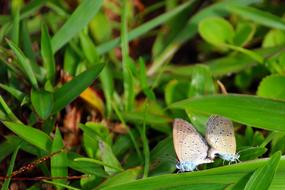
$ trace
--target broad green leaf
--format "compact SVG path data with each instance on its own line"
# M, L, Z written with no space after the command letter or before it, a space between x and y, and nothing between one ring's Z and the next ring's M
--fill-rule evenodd
M57 177L62 176L60 177L68 176L68 172L67 163L68 162L66 153L65 152L61 152L51 157L51 176L53 177ZM59 128L56 128L55 136L52 143L51 152L56 152L60 150L64 147L63 140L60 133ZM55 179L54 182L56 182L64 184L66 183L66 179ZM58 189L60 189L59 187Z
M13 171L14 166L16 159L16 158L18 151L19 150L21 145L18 145L18 146L14 152L10 160L10 162L7 172L6 176L11 176L11 175ZM11 178L7 178L2 185L2 186L1 190L5 190L9 189L9 186Z
M3 124L17 135L26 141L42 150L49 152L51 146L51 142L50 138L47 134L43 132L38 129L22 124L5 121L2 121Z
M195 187L195 185L199 186L203 184L212 184L227 185L231 184L236 183L247 174L253 172L260 167L265 166L263 165L268 163L266 159L257 160L248 162L244 162L237 164L233 164L229 166L224 166L211 169L207 170L191 172L180 174L170 174L153 177L148 178L118 185L110 186L112 187L103 188L103 190L121 190L125 189L132 190L146 189L151 190L166 189L170 190L173 189L177 189L187 187L186 189L190 189L191 186ZM285 158L283 157L280 163L273 181L270 187L271 190L277 190L281 189L285 187L283 181L284 174ZM210 186L205 189L212 189ZM217 189L226 189L221 187Z
M75 77L70 81L66 83L61 87L54 92L54 104L53 111L51 112L55 113L59 111L65 107L65 106L71 102L77 97L88 87L92 84L92 83L97 77L102 70L104 66L104 64L98 64L96 65L91 67L87 70L79 75Z
M222 18L218 17L210 17L204 19L200 22L198 27L199 33L204 40L212 44L213 45L218 46L229 43L233 43L233 41L235 34L234 30L231 24L226 20Z
M230 95L223 95L203 96L184 100L171 104L169 108L187 109L193 113L198 113L206 115L217 114L225 116L234 121L251 126L269 130L285 131L283 125L285 122L285 102L264 98L256 97L258 96L244 95L232 94Z
M21 69L22 69L26 76L30 81L34 88L38 88L38 84L34 73L30 64L30 61L18 47L11 41L7 40L8 44L15 54L18 60L19 65Z
M249 19L257 23L265 26L270 27L277 29L285 30L285 21L281 20L283 19L279 17L268 12L257 9L252 7L235 5L234 4L230 4L228 7L228 11L229 11L247 19Z
M270 160L267 161L264 166L258 169L253 173L245 187L245 190L267 190L270 186L271 184L279 164L281 156L281 152L276 152L275 154L271 156Z
M262 47L272 47L281 45L285 44L285 32L281 30L272 30L268 32L264 38L262 43Z
M261 81L261 82L258 87L257 95L262 97L266 97L270 98L277 99L285 100L285 90L284 86L285 82L285 76L279 75L271 75L266 77Z
M43 24L41 30L41 54L43 61L43 65L46 71L47 77L46 75L47 80L51 81L53 83L55 80L56 71L56 67L55 63L54 56L51 44L51 40L49 35L47 27Z
M44 120L45 120L49 117L53 108L53 94L49 92L42 90L38 90L32 89L31 92L31 100L33 107L38 115L40 115L38 116Z
M234 45L242 47L248 43L253 37L256 29L255 25L252 24L247 22L243 22L239 23L236 24L238 24L236 30L236 32L234 38Z
M67 43L83 29L91 20L97 13L101 7L103 0L95 0L97 1L91 0L83 0L85 1L81 1L80 5L79 5L70 17L54 36L52 38L52 48L53 52L56 52L63 46Z

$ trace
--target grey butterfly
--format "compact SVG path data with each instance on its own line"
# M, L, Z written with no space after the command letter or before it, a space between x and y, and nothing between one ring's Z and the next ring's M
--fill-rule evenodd
M173 125L173 137L174 147L179 161L176 166L179 171L182 172L188 171L192 171L197 168L198 165L206 163L210 163L214 161L208 158L207 157L207 153L209 148L207 144L203 138L202 137L191 124L184 120L180 119L175 119Z
M231 121L221 116L215 115L211 115L207 123L207 127L205 137L208 143L211 147L209 153L208 152L210 159L214 159L217 154L221 159L231 162L234 162L239 161L239 156L240 156L236 151L236 141L234 133L233 124Z

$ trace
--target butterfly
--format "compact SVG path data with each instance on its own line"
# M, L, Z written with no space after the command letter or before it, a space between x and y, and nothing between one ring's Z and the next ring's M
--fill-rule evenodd
M208 158L207 159L207 154L209 147L203 138L191 124L186 121L182 119L175 119L173 125L173 137L174 147L179 161L176 165L176 167L179 171L180 172L192 171L197 168L198 165L206 163L210 163L214 161Z
M206 132L205 137L206 140L211 147L209 152L209 156L212 160L213 159L218 155L221 159L231 162L235 162L239 161L240 154L236 153L236 141L234 133L233 124L231 121L221 116L215 115L213 115L208 119Z

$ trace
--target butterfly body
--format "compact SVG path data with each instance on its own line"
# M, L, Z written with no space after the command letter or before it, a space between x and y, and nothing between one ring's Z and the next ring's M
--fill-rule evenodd
M236 143L234 133L233 125L231 121L223 117L215 115L212 115L207 122L206 139L208 143L211 147L209 151L209 156L212 160L213 159L218 155L221 159L231 162L235 162L239 160L239 154L236 153Z
M209 148L207 144L202 137L191 124L184 120L180 119L176 119L174 120L173 129L173 135L174 147L179 161L176 166L179 171L183 172L188 171L192 171L196 169L198 165L206 163L210 163L213 162L211 159L207 158Z

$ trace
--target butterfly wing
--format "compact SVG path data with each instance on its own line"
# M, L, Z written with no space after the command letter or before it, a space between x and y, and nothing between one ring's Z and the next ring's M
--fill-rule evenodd
M191 124L184 120L180 119L176 119L174 120L173 129L173 136L174 146L177 156L180 161L181 162L186 161L196 163L207 163L205 160L207 156L208 146L204 140L201 136Z
M234 130L233 125L231 121L223 117L215 115L212 115L209 119L207 123L207 126L206 133L205 137L209 145L218 152L220 153L235 154L236 152L236 142L234 134Z

